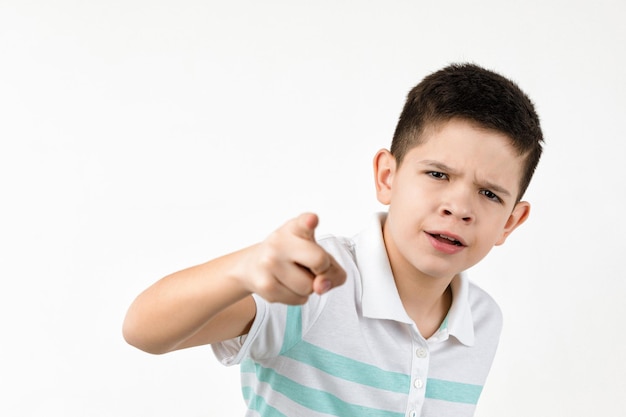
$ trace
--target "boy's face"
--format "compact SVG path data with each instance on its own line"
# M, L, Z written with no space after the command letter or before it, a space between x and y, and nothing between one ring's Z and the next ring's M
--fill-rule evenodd
M417 274L430 277L451 279L456 274L476 264L496 245L502 244L508 235L527 218L530 206L525 202L516 203L524 159L515 153L507 136L496 131L483 129L464 120L454 119L425 131L423 142L408 151L399 167L391 154L385 150L379 151L375 159L377 195L380 202L390 207L383 231L388 254L395 275Z

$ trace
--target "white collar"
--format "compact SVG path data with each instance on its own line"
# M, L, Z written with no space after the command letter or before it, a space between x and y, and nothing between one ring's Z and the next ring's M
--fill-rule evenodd
M356 261L360 272L363 291L361 300L363 316L368 318L392 320L413 325L413 320L409 317L404 308L397 290L387 255L382 232L382 225L387 213L379 213L363 232L357 235L354 240ZM445 321L448 335L452 335L462 343L469 346L474 345L474 333L472 317L469 301L469 283L466 273L464 272L452 281L451 286L453 297L453 302ZM383 303L379 300L388 300Z

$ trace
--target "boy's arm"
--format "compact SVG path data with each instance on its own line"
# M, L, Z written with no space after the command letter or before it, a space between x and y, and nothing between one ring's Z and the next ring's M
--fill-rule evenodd
M304 214L286 223L263 242L197 266L180 271L161 279L138 296L128 309L123 328L124 337L131 345L151 353L164 353L182 348L218 342L247 333L256 314L256 305L250 294L256 293L268 301L295 305L304 303L312 292L322 293L345 282L345 272L330 255L315 242L314 233L318 220L314 214Z

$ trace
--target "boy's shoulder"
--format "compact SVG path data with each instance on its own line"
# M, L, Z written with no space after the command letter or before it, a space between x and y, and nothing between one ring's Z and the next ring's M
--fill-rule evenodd
M471 280L467 278L467 298L468 300L473 322L475 327L480 323L482 327L486 326L491 328L499 333L502 327L503 319L503 313L498 303L491 294Z
M492 295L476 283L471 279L467 278L468 294L470 303L475 303L483 305L491 309L495 309L499 312L501 312L500 308L498 304Z

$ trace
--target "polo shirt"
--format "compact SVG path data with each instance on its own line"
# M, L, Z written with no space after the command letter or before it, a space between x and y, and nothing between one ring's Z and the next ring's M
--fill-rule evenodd
M326 417L330 416L423 417L457 417L472 416L493 360L501 331L502 319L500 309L490 296L469 280L465 271L451 281L453 299L449 312L438 330L428 340L423 337L404 309L397 291L382 236L382 224L386 214L377 215L365 230L352 239L330 236L320 239L320 243L347 271L347 282L321 296L313 294L303 306L292 306L268 302L254 294L257 313L248 335L211 345L216 356L225 365L240 364L242 390L248 409L246 416Z

